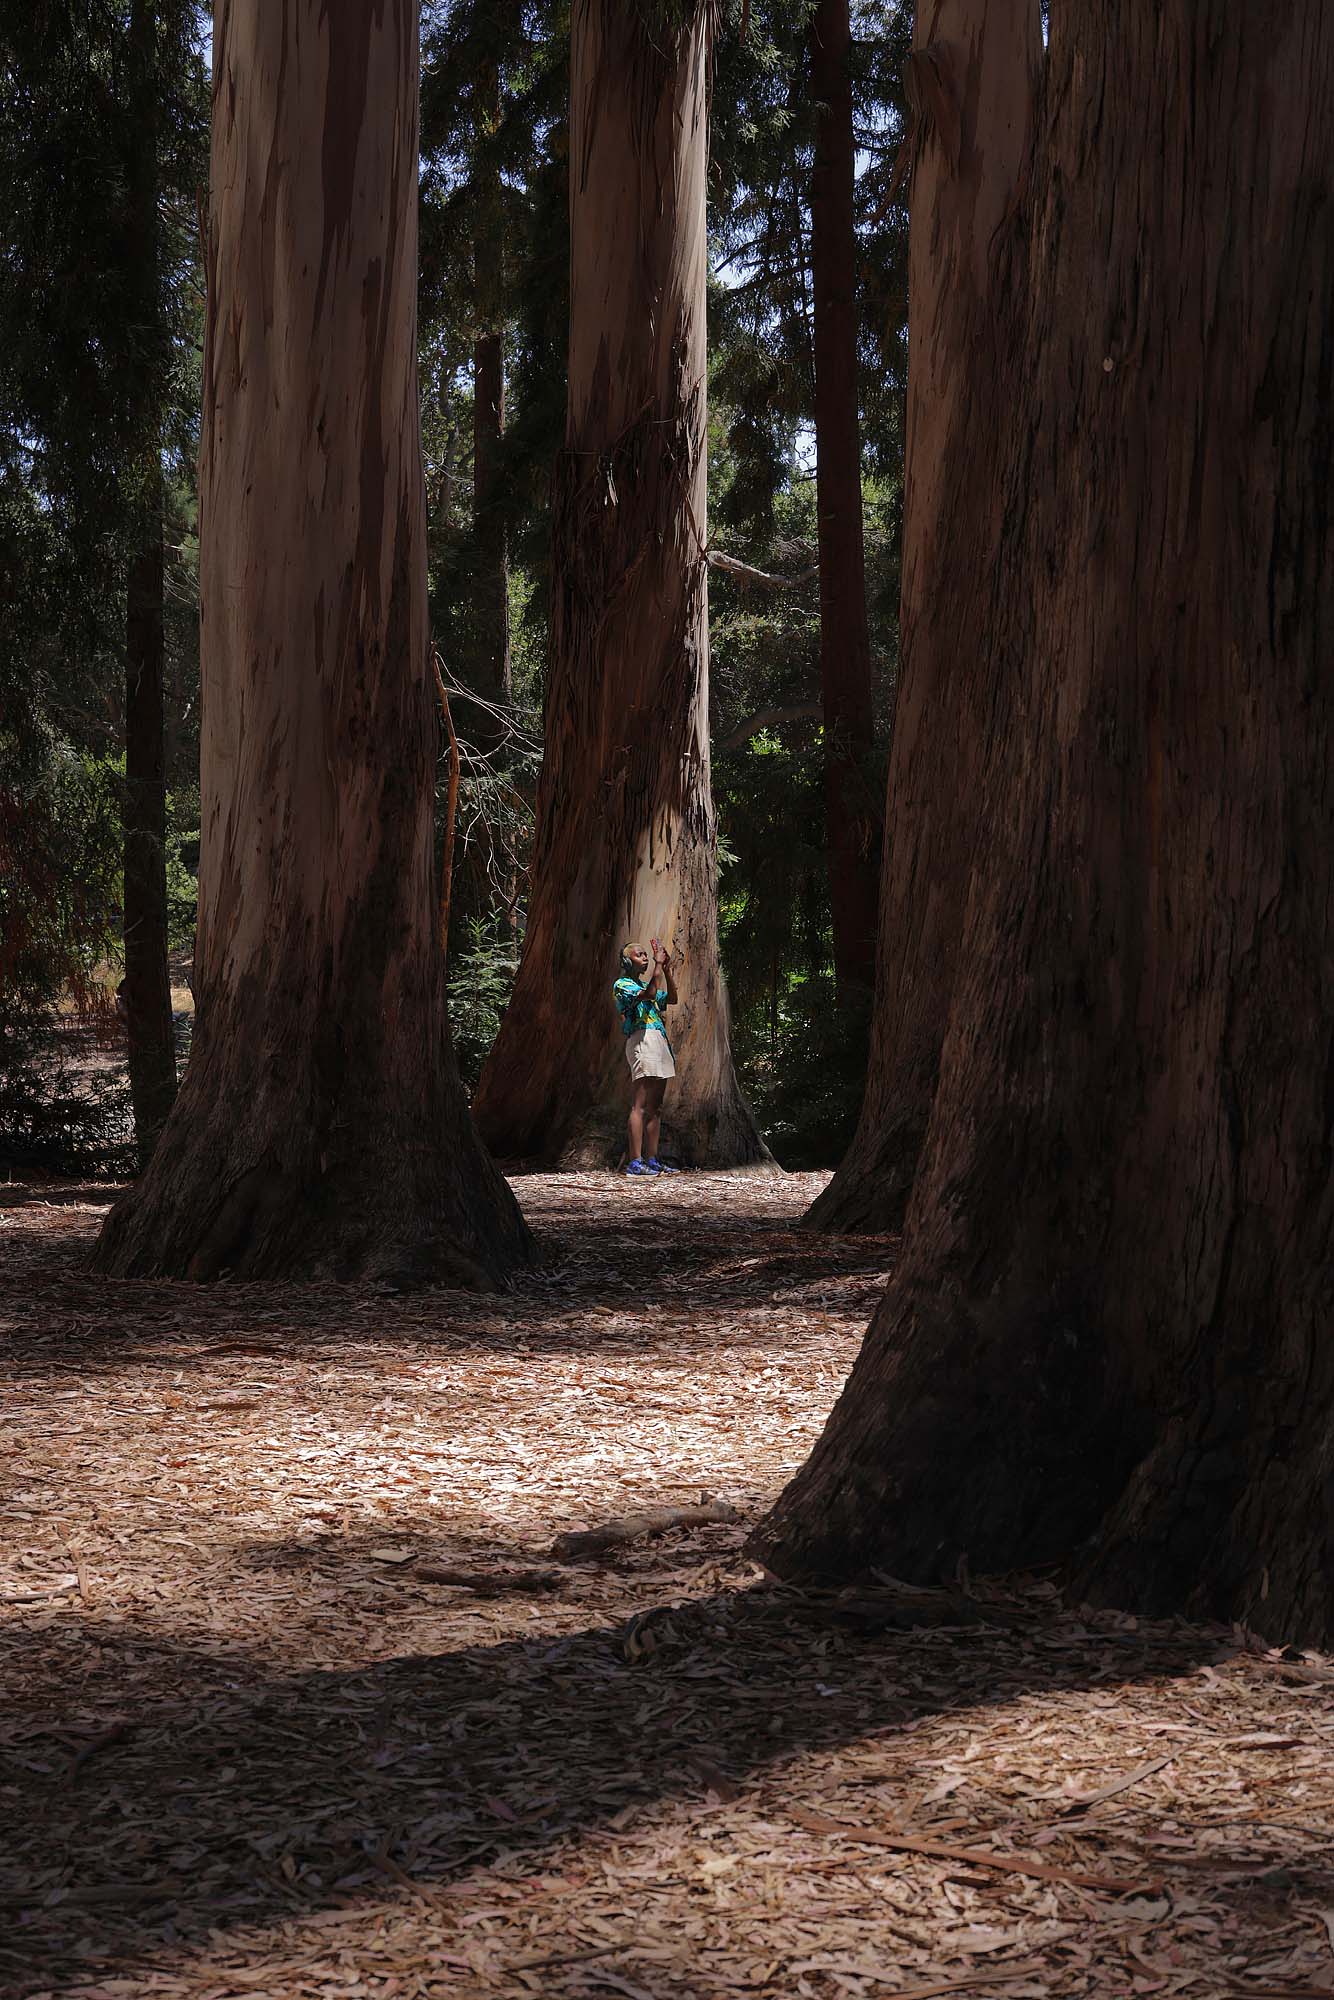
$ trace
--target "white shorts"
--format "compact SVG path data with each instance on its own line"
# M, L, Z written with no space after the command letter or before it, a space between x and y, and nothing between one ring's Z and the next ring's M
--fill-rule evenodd
M626 1039L626 1056L631 1075L636 1081L646 1079L672 1079L676 1073L672 1052L666 1035L656 1028L644 1027L637 1030Z

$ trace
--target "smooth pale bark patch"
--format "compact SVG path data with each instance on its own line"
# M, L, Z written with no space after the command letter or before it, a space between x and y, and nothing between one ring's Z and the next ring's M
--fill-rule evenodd
M611 992L623 943L658 935L678 952L680 1004L670 1024L678 1071L664 1107L664 1148L691 1166L766 1164L769 1159L734 1077L717 940L716 842L709 769L706 520L706 242L707 94L711 7L692 4L679 25L651 30L641 11L610 0L578 0L573 15L571 133L571 315L566 443L555 473L553 501L550 664L525 951L500 1034L480 1080L474 1108L481 1132L501 1157L539 1156L581 1166L611 1166L623 1152L629 1078Z

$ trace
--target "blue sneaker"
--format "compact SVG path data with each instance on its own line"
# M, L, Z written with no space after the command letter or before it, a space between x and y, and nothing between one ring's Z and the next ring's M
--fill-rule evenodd
M624 1171L626 1176L635 1177L649 1175L654 1170L641 1159L637 1157L629 1162Z
M655 1157L646 1162L648 1171L655 1174L670 1175L678 1174L681 1170L675 1167L664 1164Z

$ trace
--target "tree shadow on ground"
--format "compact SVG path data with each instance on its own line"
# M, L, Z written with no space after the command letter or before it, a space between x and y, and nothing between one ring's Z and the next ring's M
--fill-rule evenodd
M12 1991L60 1990L90 1977L180 1959L240 1928L374 1899L401 1898L465 1877L506 1850L536 1859L556 1842L713 1789L740 1801L765 1776L787 1797L785 1770L812 1754L913 1729L922 1719L1091 1686L1187 1676L1227 1652L1219 1634L1182 1627L1084 1633L1087 1645L1071 1647L1069 1622L1013 1618L1009 1629L891 1632L849 1629L825 1603L766 1586L655 1609L614 1626L380 1661L355 1671L278 1674L247 1652L242 1633L223 1655L208 1655L143 1628L123 1628L119 1640L134 1657L124 1684L146 1686L119 1715L34 1722L4 1784L5 1817L13 1831L0 1898L12 1924L0 1966L22 1972ZM89 1646L108 1648L106 1627L87 1626ZM996 1833L981 1823L970 1831L974 1845ZM1146 1880L1172 1865L1146 1860Z
M512 1349L521 1342L536 1356L657 1350L662 1364L692 1369L692 1343L721 1341L780 1354L787 1340L810 1337L801 1324L830 1314L844 1330L861 1332L877 1307L898 1246L891 1238L838 1240L798 1231L790 1220L758 1225L752 1214L709 1228L685 1226L679 1214L634 1223L590 1209L588 1223L555 1238L539 1233L544 1265L499 1296L434 1289L411 1293L327 1284L262 1283L201 1285L152 1280L113 1281L85 1271L85 1247L58 1236L11 1273L0 1271L0 1310L7 1305L16 1325L59 1331L62 1320L74 1321L72 1345L43 1337L41 1353L19 1353L9 1365L15 1380L68 1379L71 1363L85 1380L134 1368L177 1370L237 1357L300 1362L314 1349L327 1358L364 1342L433 1354ZM644 1324L645 1302L652 1295L657 1336Z

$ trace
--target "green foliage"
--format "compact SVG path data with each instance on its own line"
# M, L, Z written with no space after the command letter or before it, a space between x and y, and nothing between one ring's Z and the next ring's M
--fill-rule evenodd
M475 1088L484 1060L496 1037L517 969L519 946L518 934L506 927L503 916L473 917L463 925L463 949L451 951L448 980L448 1004L451 1035L462 1078L469 1091Z
M125 587L149 499L165 485L168 756L172 779L197 825L197 598L193 518L201 311L196 192L206 181L208 90L201 11L194 0L85 0L0 0L0 770L0 1143L11 1162L29 1133L28 1165L111 1163L124 1123L104 1058L83 1060L99 1017L111 1005L105 978L119 957ZM178 847L168 854L175 942L185 944L195 896ZM143 188L155 189L156 228L144 229Z

